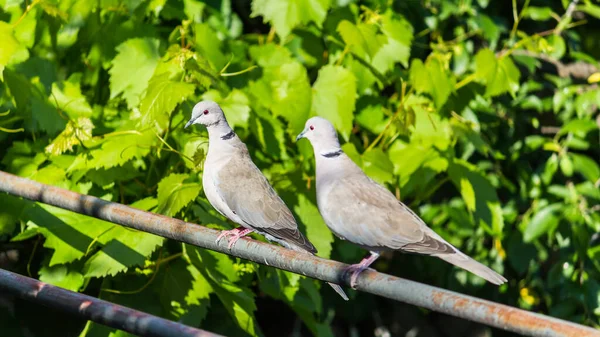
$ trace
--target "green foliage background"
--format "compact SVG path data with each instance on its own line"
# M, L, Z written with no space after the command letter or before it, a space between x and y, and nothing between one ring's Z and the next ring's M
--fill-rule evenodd
M389 187L436 231L471 256L507 276L509 283L497 288L434 258L397 254L383 257L373 266L380 271L597 327L600 323L600 141L598 107L600 103L600 6L595 1L542 1L436 0L410 1L294 0L217 1L177 0L33 0L0 0L0 169L25 177L215 228L232 228L208 205L201 188L202 163L208 143L205 129L182 130L196 101L209 98L220 103L239 136L247 143L253 158L285 200L322 257L356 263L366 252L332 237L315 207L314 162L310 144L292 141L310 115L321 115L333 121L343 140L343 149L373 178ZM64 287L229 336L294 335L343 336L402 335L415 330L419 336L468 335L484 328L350 290L351 302L345 303L319 282L47 206L34 204L2 194L0 198L0 266ZM0 311L1 334L8 336L123 336L122 332L78 321L30 304L8 300ZM494 336L510 334L491 329Z

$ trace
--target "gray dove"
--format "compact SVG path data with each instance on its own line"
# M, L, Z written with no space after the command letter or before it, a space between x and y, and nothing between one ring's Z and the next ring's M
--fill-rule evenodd
M186 123L185 128L197 123L206 126L209 136L208 152L204 164L203 179L203 186L207 199L216 210L222 215L241 226L232 230L223 230L215 241L219 242L224 237L228 238L230 249L235 245L236 241L252 232L256 232L264 236L269 240L280 244L285 247L296 251L307 252L314 255L317 251L313 244L299 231L296 221L291 212L269 183L267 179L253 162L246 147L229 125L221 108L217 103L210 101L203 101L196 104L193 109L191 119ZM330 284L345 300L349 299L338 284Z
M370 256L348 268L351 276L351 286L355 288L359 274L368 268L379 256L381 252L399 250L405 252L435 256L475 274L494 284L499 285L507 281L504 277L461 252L428 227L417 215L395 197L391 192L368 177L341 149L335 129L329 121L320 117L313 117L308 120L303 131L297 136L297 140L307 138L312 144L316 161L316 187L318 208L326 224L335 235L370 251Z

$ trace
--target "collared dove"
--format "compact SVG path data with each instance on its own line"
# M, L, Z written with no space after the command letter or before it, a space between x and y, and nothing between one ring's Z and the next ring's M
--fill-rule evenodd
M368 177L341 149L335 129L329 121L320 117L313 117L308 120L303 131L298 135L297 139L306 138L311 142L316 160L316 184L318 208L328 227L339 237L370 251L371 255L360 262L349 267L352 288L356 286L358 275L376 260L381 252L394 250L435 256L475 274L494 284L499 285L507 281L504 277L461 252L428 227L417 215L395 197L391 192Z
M210 101L203 101L196 104L193 109L191 119L186 123L185 128L195 124L201 124L207 127L209 135L209 145L203 172L203 186L207 199L216 210L222 215L241 226L232 230L223 230L217 238L217 242L224 237L228 237L230 250L240 238L254 232L264 235L268 240L276 242L287 248L297 251L306 252L314 255L317 251L313 245L299 230L295 219L291 212L269 183L267 179L253 162L246 147L229 125L221 108L217 103ZM340 286L329 283L346 301L348 298Z

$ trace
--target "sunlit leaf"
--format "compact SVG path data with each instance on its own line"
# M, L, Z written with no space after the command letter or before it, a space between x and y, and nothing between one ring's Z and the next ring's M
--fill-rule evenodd
M321 26L331 2L330 0L292 0L288 1L270 0L256 0L252 2L252 17L262 15L265 21L271 23L279 36L283 39L289 35L292 29L301 24L306 24L313 21L317 26Z
M562 208L564 207L562 203L555 203L557 204L552 204L545 207L536 212L532 218L529 221L525 230L523 234L523 240L526 242L530 242L543 235L555 229L559 222L560 221L559 214Z
M190 177L186 174L172 174L162 179L158 186L158 207L157 212L165 215L172 216L176 214L184 207L196 198L201 190L201 186L197 183L193 182L185 183L183 182Z
M475 57L476 69L475 76L486 84L486 95L491 96L496 96L508 92L513 95L518 90L519 86L520 72L508 56L497 58L492 50L488 49L481 49Z
M111 98L115 98L122 93L130 108L131 107L137 106L141 98L144 91L148 86L153 73L158 63L159 58L158 49L160 41L156 39L146 38L137 38L128 40L116 47L117 55L112 61L112 67L110 70L110 86Z
M323 117L328 119L340 132L345 139L348 139L352 128L353 116L353 112L355 108L356 92L356 80L352 73L340 66L328 66L322 67L316 81L313 86L312 112Z

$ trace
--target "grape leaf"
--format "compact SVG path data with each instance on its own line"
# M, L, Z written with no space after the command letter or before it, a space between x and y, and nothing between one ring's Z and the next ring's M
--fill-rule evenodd
M179 82L172 81L168 79L169 74L164 74L152 78L149 84L145 95L140 104L140 110L142 114L142 125L148 125L155 123L158 119L162 120L168 117L179 103L183 101L193 94L195 89L194 85L189 83Z
M338 25L337 30L342 37L344 41L351 49L354 52L359 56L363 57L368 56L370 60L376 55L378 51L387 41L387 39L384 35L378 34L378 29L375 24L359 23L356 25L347 20L342 20Z
M333 240L333 233L328 228L322 218L316 205L302 193L298 193L298 203L294 207L294 212L298 215L298 219L305 225L307 238L317 249L318 255L324 258L329 258L331 253Z
M81 259L85 254L89 246L94 238L114 225L104 221L74 213L63 209L42 204L32 206L32 207L26 210L26 219L29 220L28 227L43 235L46 239L43 246L54 250L49 263L50 268L55 265L68 263Z
M201 189L201 185L197 183L184 183L184 181L190 177L188 174L172 174L162 179L158 185L158 207L157 212L168 216L173 216L179 212L184 207L192 201L198 196Z
M15 38L12 25L2 21L0 21L0 41L2 41L2 48L0 48L0 80L4 81L3 80L3 72L4 68L8 63L12 57L14 53L18 50L20 46L19 42Z
M137 38L127 40L116 47L117 53L116 57L111 61L112 67L109 71L110 75L110 84L111 100L122 93L130 108L137 106L140 101L141 95L148 86L159 60L159 55L158 48L160 43L158 39L146 38Z
M373 59L373 66L382 73L385 73L393 68L396 62L400 62L404 67L408 67L408 61L410 53L413 36L412 26L405 19L395 19L390 13L386 13L386 15L382 16L382 31L387 37L387 42L378 50Z
M127 162L135 158L139 159L147 155L152 145L157 142L157 138L152 130L147 129L141 132L131 128L131 124L127 123L120 129L103 137L99 137L93 138L83 144L90 150L88 153L82 153L78 154L75 160L69 168L67 172L72 172L78 170L109 168L122 165Z
M329 120L340 132L345 140L349 138L353 123L353 112L355 108L356 94L356 79L352 73L346 69L340 66L326 65L319 70L317 79L313 86L312 112Z
M84 278L82 274L72 268L71 266L62 264L51 266L44 264L39 271L39 277L40 281L47 283L69 290L77 292L83 286L84 282Z
M418 93L426 93L430 94L438 109L442 107L446 102L454 89L454 77L449 73L440 59L434 55L427 58L425 65L421 60L417 59L412 61L410 69L410 80Z
M265 68L263 77L257 82L253 83L250 87L250 91L255 97L258 102L269 109L277 116L282 116L290 123L290 127L293 134L297 134L301 132L303 128L310 111L311 90L306 70L300 63L293 61L288 63L284 63L278 66Z
M50 103L58 109L67 113L70 119L75 119L79 117L91 117L92 113L92 109L87 101L86 97L82 94L80 86L81 76L80 72L70 76L68 80L58 83L56 82L52 84L52 93L49 99Z
M385 153L380 148L376 148L365 152L362 156L362 167L366 174L368 175L376 181L382 184L385 183L391 183L394 181L393 172L393 164Z
M219 104L224 112L228 122L232 128L238 126L243 128L247 128L249 115L250 112L249 101L246 95L241 91L237 89L233 89L224 99L217 90L208 90L202 97L203 100L212 100Z
M55 138L45 149L47 153L54 155L59 155L64 152L73 150L73 146L81 144L84 141L89 140L92 136L92 130L94 126L89 118L81 117L74 121L69 121L64 131Z
M163 243L164 239L159 236L115 225L114 225L106 234L99 236L98 242L104 246L86 261L83 268L83 272L86 277L103 277L109 275L113 276L120 272L125 271L132 266L142 265L147 257L159 246Z
M301 24L305 24L312 21L320 28L326 16L327 11L331 4L331 0L291 0L287 1L271 0L256 0L252 2L252 13L250 17L263 16L264 21L272 24L280 38L283 39L289 35L292 29Z
M496 96L508 92L512 95L515 94L519 87L520 72L509 57L505 56L497 59L493 51L489 49L482 49L475 55L476 71L475 76L486 84L486 96Z

